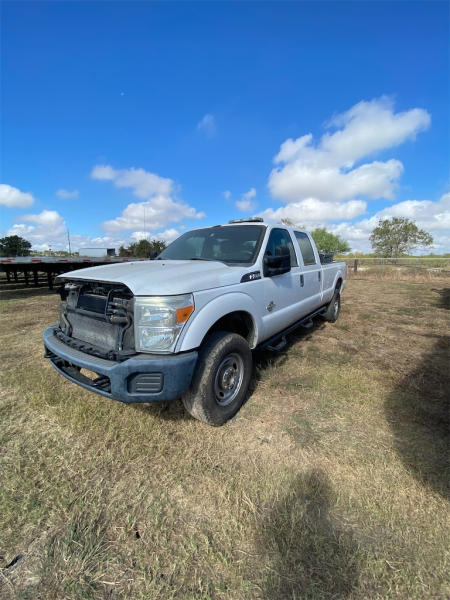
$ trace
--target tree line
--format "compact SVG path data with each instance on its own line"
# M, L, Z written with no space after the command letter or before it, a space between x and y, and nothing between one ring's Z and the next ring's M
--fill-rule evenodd
M430 247L433 243L433 237L423 229L419 229L415 222L405 217L394 217L390 219L380 219L378 225L373 230L369 239L375 254L379 256L394 258L407 255L420 248ZM320 252L329 252L337 254L345 254L351 250L348 242L341 237L330 232L323 227L319 227L310 232ZM118 256L127 257L148 258L154 253L158 254L166 248L166 242L155 239L150 240L142 239L129 245L128 247L120 246ZM22 237L16 235L0 238L0 256L26 256L30 255L32 244ZM288 218L281 221L287 225L294 225Z
M147 258L151 256L155 252L158 254L164 250L167 246L165 242L161 240L152 239L152 240L143 239L129 245L128 247L120 246L119 251L119 257L132 257Z

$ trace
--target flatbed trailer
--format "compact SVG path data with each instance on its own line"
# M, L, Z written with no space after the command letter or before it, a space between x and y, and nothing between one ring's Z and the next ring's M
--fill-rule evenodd
M37 287L42 283L42 277L44 277L49 289L53 289L54 281L55 277L61 274L83 268L115 263L148 260L143 258L133 258L111 257L100 258L80 257L73 257L63 258L61 257L31 256L29 257L9 257L1 258L0 263L0 272L6 273L6 278L1 278L2 283L18 283L22 282L27 286L32 285Z

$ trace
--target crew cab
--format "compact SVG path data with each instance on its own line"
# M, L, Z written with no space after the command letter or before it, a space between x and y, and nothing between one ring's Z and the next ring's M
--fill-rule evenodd
M123 402L165 402L181 397L188 412L194 417L212 425L222 425L238 411L246 397L252 371L252 351L263 346L279 348L285 334L299 325L307 326L316 315L333 323L339 316L341 294L345 285L346 266L342 261L323 264L311 235L301 229L265 223L260 217L190 231L183 234L152 260L108 265L82 269L60 275L61 295L59 322L43 331L45 355L58 372L86 389Z

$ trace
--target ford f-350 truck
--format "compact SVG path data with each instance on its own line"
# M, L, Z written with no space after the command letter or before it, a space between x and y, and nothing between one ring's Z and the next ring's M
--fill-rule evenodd
M345 285L346 265L342 262L322 263L312 237L302 229L264 223L259 217L186 232L152 260L99 266L66 273L57 278L62 283L59 322L44 331L45 356L62 375L87 389L123 402L165 402L181 397L188 412L196 418L215 426L222 425L238 411L245 399L252 372L252 350L265 346L279 347L284 335L295 327L310 324L312 317L319 316L333 323L339 317L340 297Z

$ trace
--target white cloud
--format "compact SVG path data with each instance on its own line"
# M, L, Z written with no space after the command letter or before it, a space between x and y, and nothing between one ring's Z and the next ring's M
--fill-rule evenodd
M78 251L83 256L83 249L88 248L114 248L118 250L121 246L128 246L129 241L124 238L119 238L107 236L92 237L78 234L70 235L71 245L71 251ZM57 248L56 244L52 245L52 249L61 249L68 250L67 239L65 245L61 239L61 244Z
M252 198L256 197L256 189L252 187L250 190L243 194L243 199L248 200L252 199Z
M450 193L446 193L437 201L424 201L410 200L402 202L384 209L375 215L379 218L390 218L396 216L403 216L415 220L419 227L429 230L450 230Z
M49 210L44 210L40 213L36 214L27 214L20 217L20 222L15 224L8 230L7 235L17 235L26 239L32 243L33 249L44 250L50 247L54 248L65 248L67 241L67 233L65 221L57 211Z
M145 239L149 240L152 236L151 235L148 231L135 231L130 234L130 239L134 241L134 242L139 241Z
M15 224L4 235L17 235L26 239L32 243L33 250L42 251L50 249L55 250L68 250L67 223L57 211L45 210L37 214L26 214L20 217L19 222ZM83 248L91 248L96 247L117 249L121 246L128 246L132 242L144 238L151 239L155 238L170 243L181 234L175 227L150 234L142 231L135 231L129 236L107 235L94 237L70 232L71 250L82 252Z
M415 221L418 227L424 229L433 235L434 241L434 248L439 252L450 252L450 193L446 193L437 201L423 200L425 201L409 200L398 203L379 211L369 218L352 224L348 223L342 223L328 226L329 230L347 239L354 250L371 251L369 239L372 230L377 226L380 219L389 219L393 217L406 217Z
M125 208L120 216L114 219L103 222L102 227L106 230L112 232L131 230L138 230L144 226L147 231L153 231L165 227L168 223L180 221L187 218L192 219L199 219L205 216L203 212L198 212L192 207L184 203L174 201L170 198L163 196L158 196L147 202L135 203L131 203Z
M280 150L274 159L276 166L271 172L268 185L273 196L287 202L298 202L308 198L330 202L353 200L359 197L392 199L399 179L403 171L403 166L400 161L393 159L383 162L378 161L370 162L354 167L356 163L378 152L398 145L409 139L414 139L418 132L428 129L431 119L427 111L417 108L395 114L392 101L385 97L368 102L364 101L357 104L346 112L333 118L328 124L328 128L339 128L332 133L326 132L314 146L313 134L306 134L294 140L289 138L281 145Z
M343 201L362 196L372 199L379 198L393 199L397 180L403 172L402 163L393 159L383 163L377 161L363 165L348 172L343 172L336 168L304 165L300 160L287 164L280 170L271 172L269 187L273 195L282 199L287 202L294 202L300 199L309 198L315 198L319 200Z
M181 234L178 230L174 228L171 228L164 231L155 234L154 238L165 241L168 244L172 242L178 238Z
M44 210L38 214L27 214L21 216L21 220L28 222L35 223L39 227L50 228L52 232L61 228L65 228L65 224L64 220L58 212L53 210Z
M71 237L71 241L77 242L79 247L117 247L125 243L125 240L114 238L107 236L91 237L77 234Z
M153 231L164 227L173 222L179 222L186 218L193 219L199 219L205 216L203 212L197 212L195 208L175 198L176 186L172 180L144 170L133 168L117 170L108 165L99 165L94 167L91 173L92 178L105 181L112 181L117 188L130 188L133 194L145 202L129 203L119 217L104 222L101 227L110 232L115 232L131 230L140 231L144 226L147 231Z
M31 242L33 250L40 251L44 251L50 248L53 250L68 250L68 242L66 222L58 212L53 210L44 210L40 213L36 214L26 214L21 216L18 223L14 224L7 232L6 235L17 235L26 239ZM72 251L88 247L113 247L117 248L121 245L126 244L127 240L108 236L96 237L92 237L71 232L70 237Z
M136 231L130 234L130 239L134 241L138 241L144 239L150 240L153 239L164 241L168 244L175 240L180 236L180 232L176 228L171 228L166 230L156 233L149 234L148 232L140 231Z
M369 239L371 232L378 225L378 220L365 219L361 221L353 224L349 223L332 224L327 226L327 229L333 233L340 236L348 242L352 250L358 252L372 252L372 250Z
M6 231L6 236L18 235L19 237L23 237L29 241L32 242L32 241L29 237L36 228L33 226L27 226L26 224L19 223L15 224Z
M230 190L226 190L223 192L223 196L226 200L230 199L232 194Z
M72 191L67 190L62 188L61 188L56 191L56 196L61 199L73 199L78 198L80 192L76 189Z
M351 219L366 213L366 202L358 200L352 200L348 202L328 201L324 201L313 198L308 198L297 202L288 204L275 210L271 208L265 210L258 214L266 220L279 222L282 218L287 218L296 224L315 224L334 220Z
M115 177L117 172L109 165L97 165L92 169L91 174L91 178L98 180L113 180Z
M445 193L438 201L422 200L409 200L397 203L381 210L369 217L356 222L348 222L365 212L365 202L360 201L340 202L326 202L310 199L286 205L276 210L268 209L258 214L264 217L266 221L280 222L284 218L288 218L298 226L304 226L311 230L317 227L325 227L333 233L339 235L348 241L353 251L372 252L369 238L371 233L378 224L380 219L389 219L393 217L406 217L416 222L417 226L431 233L435 242L432 248L439 253L450 252L450 193ZM340 223L331 223L340 220L344 221Z
M249 212L253 211L256 207L257 203L251 200L256 197L256 189L252 187L252 188L242 195L242 199L240 201L236 201L235 205L240 211L245 212Z
M240 211L246 213L250 212L254 210L255 204L249 200L242 200L240 201L236 201L235 205Z
M197 124L197 129L204 132L207 137L213 137L216 133L217 129L215 117L211 114L207 113L202 118Z
M329 123L330 127L343 128L332 134L325 134L321 141L322 149L330 156L334 157L335 164L350 167L359 159L384 149L397 146L409 139L414 140L418 132L428 129L432 119L426 110L417 108L395 114L392 99L384 96L368 102L361 101L346 112L336 116Z
M0 204L10 208L19 207L23 208L28 207L32 205L34 201L34 197L29 193L25 193L21 191L17 188L6 184L0 184Z
M174 182L168 178L164 178L140 168L134 168L114 170L110 165L96 165L90 174L93 179L107 181L113 181L115 186L121 188L128 188L132 189L134 195L142 199L147 199L152 196L157 195L171 195L174 190Z

